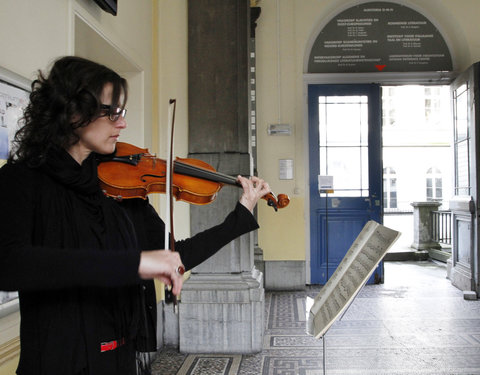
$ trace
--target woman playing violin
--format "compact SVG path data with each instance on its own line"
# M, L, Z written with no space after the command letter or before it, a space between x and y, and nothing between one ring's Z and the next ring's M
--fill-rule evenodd
M40 72L33 84L29 102L7 163L0 171L0 290L19 291L21 322L20 334L21 354L17 374L23 375L132 374L149 370L138 365L138 353L156 351L155 332L155 295L153 278L172 286L173 295L180 294L183 281L178 268L192 269L233 239L258 227L251 212L259 199L271 190L262 179L237 177L244 190L239 202L222 224L175 244L176 252L162 251L165 233L164 224L147 200L130 199L119 202L105 196L98 185L97 161L103 155L112 154L126 122L127 82L118 74L104 66L78 57L64 57L56 60L47 76Z

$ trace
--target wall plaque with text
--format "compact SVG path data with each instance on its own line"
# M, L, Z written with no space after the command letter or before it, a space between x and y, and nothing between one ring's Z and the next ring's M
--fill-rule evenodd
M366 3L352 7L342 12L329 21L319 34L311 49L308 65L308 73L361 72L370 72L387 71L391 72L438 71L452 71L452 62L450 52L444 39L436 27L424 16L418 12L406 6L394 3L380 1Z

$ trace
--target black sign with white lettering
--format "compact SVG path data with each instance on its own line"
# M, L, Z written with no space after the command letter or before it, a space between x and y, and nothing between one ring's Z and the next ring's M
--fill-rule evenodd
M434 25L425 17L416 11L403 5L387 2L369 2L348 9L342 12L330 21L319 34L311 49L308 66L308 73L357 72L370 72L387 71L391 72L438 71L452 71L452 62L450 52L442 36Z

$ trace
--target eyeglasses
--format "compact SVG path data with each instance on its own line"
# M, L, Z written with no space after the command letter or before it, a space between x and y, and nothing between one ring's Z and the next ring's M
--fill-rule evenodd
M117 112L112 112L113 108L109 105L107 105L101 104L100 108L103 110L108 111L104 114L102 114L98 117L103 117L108 116L111 121L114 122L118 120L121 115L124 119L125 118L127 111L127 109L116 108Z

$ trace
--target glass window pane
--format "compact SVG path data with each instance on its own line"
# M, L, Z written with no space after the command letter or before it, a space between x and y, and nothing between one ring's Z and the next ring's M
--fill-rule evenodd
M367 197L368 195L368 191L356 189L352 190L336 190L334 194L330 194L329 196L333 197L337 196L340 197Z
M346 146L367 145L368 141L368 100L367 96L354 96L338 97L319 97L319 142L320 146Z
M468 146L468 141L464 141L457 144L456 161L456 184L458 188L469 188L469 169Z
M456 140L458 141L466 139L468 136L468 94L467 96L468 91L463 91L460 95L456 97L455 125L456 131Z
M365 95L355 95L353 96L332 96L322 97L323 99L323 103L332 104L358 103L367 104L368 102L368 97Z
M319 145L322 146L326 146L327 141L326 132L326 115L327 117L326 110L326 106L321 103L320 104L320 99L325 99L325 97L319 97Z
M368 103L366 103L361 105L361 122L360 127L361 127L360 131L360 135L361 139L360 140L360 144L363 146L368 146Z
M327 148L325 147L320 147L319 151L320 163L320 175L327 175Z
M432 189L431 187L427 187L426 190L426 197L429 201L432 197Z
M368 196L369 183L368 178L368 96L319 96L319 141L320 175L332 175L334 179L334 195L341 196Z
M325 174L333 176L334 190L337 196L368 196L368 158L366 157L367 147L329 147L326 152L327 166Z
M442 198L442 191L441 187L439 188L438 186L436 189L436 194L435 198L440 199Z
M326 118L327 124L327 142L329 146L340 146L344 145L355 146L360 144L360 121L361 111L359 105L353 104L340 104L336 105L329 105L327 109L327 114Z
M390 205L390 208L397 208L397 199L396 197L392 197Z
M360 161L360 148L356 147L332 147L328 149L328 159L327 174L333 176L334 186L335 190L346 189L359 189L361 186L361 173L359 159Z
M468 92L469 92L467 84L464 84L455 91L454 101L455 107L454 120L455 118L455 137L454 141L455 155L455 193L459 195L470 195L470 188L469 169L470 165L469 160L469 151L468 112Z

